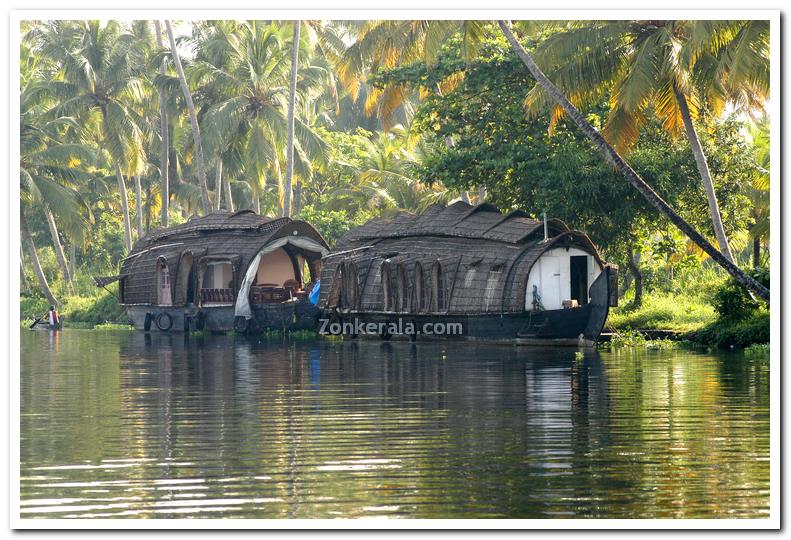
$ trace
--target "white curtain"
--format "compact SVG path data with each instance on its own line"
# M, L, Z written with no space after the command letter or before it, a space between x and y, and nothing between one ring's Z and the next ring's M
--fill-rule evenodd
M327 254L328 250L320 244L311 239L303 237L285 237L274 241L260 250L252 260L248 267L240 287L235 306L235 316L242 316L249 320L253 317L252 310L249 301L249 294L250 288L255 279L262 256L288 244L292 245L306 251L320 254L323 256Z

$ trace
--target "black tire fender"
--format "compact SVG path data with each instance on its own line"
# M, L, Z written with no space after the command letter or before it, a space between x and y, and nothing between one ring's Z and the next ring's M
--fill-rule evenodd
M206 318L206 313L202 311L198 311L195 317L195 324L196 330L201 331L205 328Z
M153 313L149 312L146 312L144 320L144 331L148 332L151 328L152 320L153 322L154 317Z
M173 323L173 319L169 313L165 312L161 312L156 316L155 323L159 330L165 332L169 331L172 327Z

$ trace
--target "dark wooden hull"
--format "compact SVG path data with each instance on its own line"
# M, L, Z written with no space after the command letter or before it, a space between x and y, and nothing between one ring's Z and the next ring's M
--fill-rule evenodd
M348 338L373 337L388 339L396 336L413 340L431 339L466 340L522 344L591 345L596 342L604 327L609 310L609 268L605 269L590 288L590 302L579 308L506 313L458 314L420 314L350 310L345 312L322 311L323 333L333 334L332 323L341 328L341 335ZM376 326L376 332L367 331L357 332L360 328L365 328L370 324ZM444 330L442 334L437 334L438 323ZM424 331L427 324L433 326L428 333Z
M134 327L139 330L146 330L146 315L150 313L152 318L147 331L156 332L184 332L186 328L184 320L185 316L189 317L189 330L205 330L211 332L227 332L240 329L238 325L235 329L234 305L194 307L190 306L159 306L139 305L137 306L125 306L128 318ZM319 310L306 299L295 302L271 304L252 307L255 323L248 328L255 331L278 330L290 331L315 329ZM169 315L172 323L169 329L161 330L156 323L156 317L163 313ZM197 323L202 317L202 324Z

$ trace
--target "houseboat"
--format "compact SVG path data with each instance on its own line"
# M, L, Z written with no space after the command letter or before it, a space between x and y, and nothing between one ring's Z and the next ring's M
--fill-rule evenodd
M285 218L262 217L249 209L233 213L221 212L194 218L183 224L155 231L138 241L128 256L124 258L118 275L95 279L100 287L119 280L119 300L135 328L150 331L173 332L192 330L253 332L268 329L315 329L318 308L309 301L308 294L320 272L322 256L328 254L328 246L319 233L307 222Z
M589 345L596 341L605 324L610 306L617 305L617 266L606 264L587 235L571 229L559 219L536 220L520 210L504 213L491 204L469 205L461 201L448 206L435 204L419 215L403 213L392 219L374 219L346 234L323 260L319 301L326 330L340 329L347 338L374 332L384 339L400 334L410 339L443 338L534 344Z

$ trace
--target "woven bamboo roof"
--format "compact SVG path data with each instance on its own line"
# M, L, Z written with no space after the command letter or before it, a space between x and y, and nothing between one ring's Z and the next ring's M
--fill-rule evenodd
M448 206L434 205L421 214L402 213L391 219L374 219L344 235L323 262L321 281L320 307L334 307L333 302L342 295L333 294L339 276L345 271L356 273L358 292L351 296L358 298L357 306L340 306L365 311L391 311L385 300L384 290L397 291L400 286L415 293L417 279L421 279L420 288L427 297L422 300L421 307L416 307L414 297L409 311L434 311L431 307L440 293L432 290L432 272L441 268L443 305L438 308L437 312L458 314L504 312L518 312L524 309L525 288L530 268L545 251L554 247L575 246L591 253L598 262L602 262L596 248L584 233L570 230L561 220L551 219L547 221L548 238L544 238L544 223L518 210L504 214L492 204L470 205L461 201ZM406 280L406 284L399 285L398 279ZM384 267L390 270L385 276Z
M190 264L200 265L201 261L218 260L228 260L233 264L233 288L237 289L244 272L252 259L266 244L285 236L297 236L308 237L327 248L326 242L312 226L304 221L261 216L250 210L245 210L235 213L219 212L191 219L186 223L155 231L137 241L131 252L122 262L120 273L123 303L136 304L154 303L156 298L156 266L162 262L168 266L174 287L178 287L180 277L179 268L186 255ZM177 293L173 301L178 302L179 298Z

